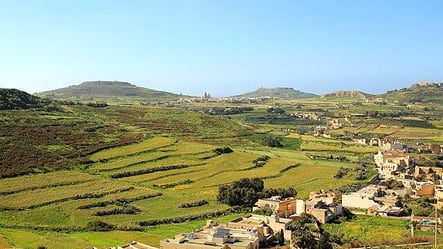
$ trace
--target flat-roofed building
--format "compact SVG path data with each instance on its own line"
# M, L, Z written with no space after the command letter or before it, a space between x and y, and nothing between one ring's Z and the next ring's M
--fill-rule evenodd
M160 241L160 249L259 249L260 235L260 229L253 229L232 228L225 225L219 225L209 221L207 226L201 228L192 233L176 235L173 239L165 239Z
M273 196L273 197L265 199L259 199L254 206L253 209L254 210L265 208L270 208L274 213L280 217L288 218L291 215L296 213L296 199L292 197L288 198L284 198L284 199L279 196Z

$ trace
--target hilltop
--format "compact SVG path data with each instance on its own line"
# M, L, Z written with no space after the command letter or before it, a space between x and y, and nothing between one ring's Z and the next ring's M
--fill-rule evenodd
M404 88L397 90L393 90L389 91L379 96L392 101L397 101L407 103L414 103L418 102L427 103L443 103L443 98L442 100L443 92L443 83L417 83L408 88Z
M322 95L322 97L334 97L347 98L351 98L367 100L367 98L372 97L374 96L360 91L351 90L347 90L349 91L339 91Z
M316 95L311 93L301 92L301 91L290 88L279 87L275 88L265 88L261 87L255 91L246 93L241 95L233 96L236 97L256 98L261 97L267 97L283 99L299 99L312 98L318 96Z
M50 99L67 100L92 101L93 100L102 100L106 101L110 99L112 101L118 101L125 99L144 101L155 101L176 100L182 97L181 95L140 87L127 82L115 81L88 81L80 84L54 90L38 93L38 96Z

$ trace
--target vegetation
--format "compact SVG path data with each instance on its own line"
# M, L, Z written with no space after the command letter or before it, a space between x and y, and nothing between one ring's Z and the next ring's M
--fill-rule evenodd
M225 147L221 148L218 148L214 149L214 151L217 155L226 154L234 152L230 147Z
M218 193L217 200L230 206L251 207L256 203L259 198L268 198L272 196L281 196L282 198L289 197L294 197L297 193L294 188L285 189L281 188L277 189L265 189L263 180L256 178L243 178L230 184L220 185Z
M405 100L387 98L382 101L376 101L377 96L365 96L365 101L356 100L353 96L340 95L298 100L267 98L249 102L178 102L176 96L149 99L136 94L114 98L112 92L99 96L68 97L67 101L48 101L31 96L23 97L21 101L6 100L8 104L15 103L13 109L0 110L0 147L1 153L0 168L0 247L31 247L66 248L66 240L74 248L83 248L92 244L105 248L137 240L157 245L160 239L180 233L194 230L204 223L203 219L224 215L235 216L229 204L249 206L257 199L275 196L307 198L311 190L332 189L340 193L358 190L376 175L371 158L378 148L357 143L352 140L390 137L411 142L443 143L443 107L429 103L407 102L409 91L400 91ZM357 219L341 220L341 225L331 224L322 226L331 236L315 237L318 241L336 243L342 238L348 244L361 238L361 244L378 239L369 235L374 234L388 226L393 226L392 236L394 241L402 241L405 232L400 223ZM414 201L404 198L405 207L419 214L428 214L433 202L425 200ZM331 138L312 136L317 125L327 126L330 119L337 119L344 127L325 131ZM261 144L264 137L274 137L281 146L273 147ZM107 89L134 88L130 85L110 82ZM433 165L439 156L419 155L424 158L415 162L429 161ZM244 204L229 196L245 195L248 201ZM232 187L246 175L251 182ZM388 188L399 188L398 183L387 181ZM218 195L226 197L221 203L217 201ZM98 102L107 106L94 107ZM98 219L104 223L89 223ZM220 195L220 188L228 190ZM101 228L112 231L99 232ZM61 97L54 93L51 98Z
M95 231L99 231L101 232L106 231L110 231L116 229L116 226L114 225L109 224L102 221L97 220L88 222L86 228L88 230Z
M297 90L295 90L292 88L263 88L263 87L251 92L237 96L238 97L251 98L266 97L270 97L286 99L298 99L311 98L317 96L317 95L309 93L305 93Z
M199 200L199 201L184 203L179 206L179 208L187 208L203 206L204 205L208 204L210 203L206 200Z
M0 110L10 110L25 109L36 108L43 109L46 111L55 111L59 110L57 104L44 100L40 98L19 90L15 89L0 89Z
M270 135L266 135L268 136L264 136L262 140L262 145L268 146L271 147L282 147L283 145L281 139L281 138Z
M321 223L313 216L309 214L304 213L296 220L289 224L288 229L292 230L292 240L295 247L302 248L310 248L333 249L333 243L341 244L341 239L338 237L333 237L326 231L322 227Z

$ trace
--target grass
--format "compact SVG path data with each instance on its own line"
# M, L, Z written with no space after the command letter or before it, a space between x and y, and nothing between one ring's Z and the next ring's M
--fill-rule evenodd
M2 207L13 208L25 208L46 203L55 201L88 193L101 193L118 190L128 186L123 183L114 182L108 181L102 181L98 180L93 182L80 183L80 184L49 188L50 189L40 189L32 190L4 196L0 196L0 202Z
M331 234L344 235L345 240L351 240L356 239L363 241L375 243L380 242L384 239L388 238L394 240L400 240L408 235L409 230L407 228L409 221L407 220L391 219L382 217L366 216L359 216L354 220L350 221L346 221L339 224L327 224L323 225L326 231L330 232Z
M339 224L335 224L331 223L322 225L322 227L332 235L336 235L343 236L346 241L350 241L357 240L367 245L384 245L388 242L399 244L405 243L408 239L410 235L410 231L408 227L410 223L409 220L370 216L358 215L357 218L350 221L344 221ZM431 241L433 241L433 233L427 232L416 231L413 233L417 236L425 237ZM439 242L443 241L443 235L439 234L438 237Z
M89 158L94 161L98 161L103 159L107 159L121 157L152 150L160 148L169 146L173 144L175 140L171 138L161 137L157 137L150 139L146 140L140 143L124 146L122 146L106 150L96 153Z
M44 188L59 185L65 184L70 182L74 183L77 182L87 181L91 181L97 178L86 173L79 172L73 171L59 171L43 174L36 174L11 178L1 179L1 186L0 193L10 192L14 192L33 189L40 188Z
M7 248L13 246L25 249L34 249L40 246L45 246L52 249L70 249L85 248L89 246L95 246L99 248L105 248L121 246L135 240L154 246L159 246L160 240L167 238L171 238L176 234L186 232L190 232L204 225L207 221L201 220L184 223L167 225L162 225L151 227L143 232L128 232L122 231L100 232L75 232L67 234L52 232L42 232L30 230L18 229L8 229L0 228L0 248ZM224 223L244 215L244 213L239 213L215 218L214 220L218 222Z

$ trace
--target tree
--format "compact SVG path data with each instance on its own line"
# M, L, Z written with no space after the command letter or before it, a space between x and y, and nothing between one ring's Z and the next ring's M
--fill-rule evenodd
M322 232L321 225L317 219L313 216L309 214L303 213L300 218L290 223L288 228L293 232L291 236L294 244L294 246L301 248L316 248L318 244L318 239Z
M278 242L280 246L283 246L285 241L284 237L284 233L283 229L281 229L278 235Z

